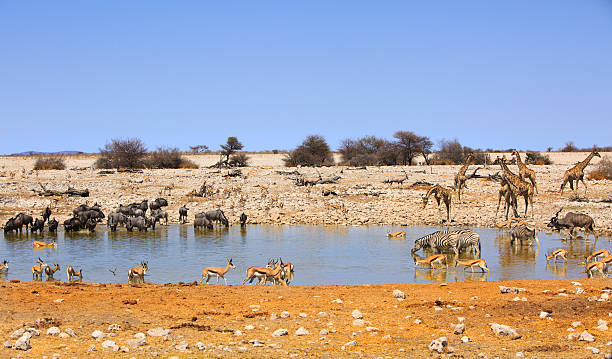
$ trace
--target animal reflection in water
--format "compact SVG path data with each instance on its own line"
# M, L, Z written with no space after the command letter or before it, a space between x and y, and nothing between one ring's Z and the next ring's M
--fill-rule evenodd
M415 281L419 279L424 279L428 281L485 281L489 278L489 273L486 266L486 261L477 258L464 261L457 261L454 254L437 254L426 257L422 257L417 254L413 253L412 256L415 263ZM469 262L479 262L475 266L484 261L483 265L486 269L479 271L475 270L473 273L470 269ZM466 266L464 270L459 269L456 265L457 263ZM447 265L451 262L451 266Z

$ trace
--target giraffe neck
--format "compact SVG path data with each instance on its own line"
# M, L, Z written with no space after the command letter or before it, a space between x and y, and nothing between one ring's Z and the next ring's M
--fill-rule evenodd
M509 181L513 183L516 187L519 187L520 182L518 176L512 172L511 171L507 166L505 162L501 162L502 169L508 180Z
M521 168L524 166L524 163L523 163L519 153L517 152L516 151L516 157L517 165L520 169Z
M581 171L587 166L594 156L594 152L591 152L587 157L587 158L578 164L576 165L576 169L578 169Z

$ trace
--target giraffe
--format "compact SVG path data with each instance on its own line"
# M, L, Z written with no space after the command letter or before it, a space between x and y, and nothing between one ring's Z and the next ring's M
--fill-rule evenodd
M447 213L447 222L451 221L450 220L450 211L452 199L453 189L444 187L437 184L430 188L427 193L423 198L423 209L425 208L428 202L430 196L433 195L436 200L438 208L442 199L446 205Z
M529 205L531 203L532 211L532 218L533 216L533 203L534 187L529 183L524 181L517 175L512 172L507 166L505 157L497 157L495 163L500 165L504 173L504 176L510 185L510 187L515 196L522 196L525 201L525 212L524 217L526 217Z
M465 174L470 164L473 162L474 158L472 154L468 154L466 158L465 157L465 162L460 169L454 179L454 187L457 192L459 201L461 198L461 191L463 187L467 188L466 182L468 178Z
M517 210L517 203L516 196L512 190L512 188L505 177L502 177L500 184L500 188L498 194L498 203L496 211L496 217L498 212L500 205L502 197L504 197L505 205L504 209L506 214L505 216L507 222L509 210L511 207L514 213L514 217L519 217Z
M573 185L574 180L576 184L576 190L577 192L579 180L580 182L581 180L585 188L585 196L586 194L587 188L586 184L584 180L584 170L594 156L601 157L599 153L596 149L593 149L586 159L580 162L573 167L565 171L563 181L560 190L563 194L563 187L569 182L570 189L574 190Z
M524 180L526 179L526 178L530 180L535 189L535 193L538 193L538 189L537 187L536 180L535 171L527 167L526 165L521 159L520 155L517 150L513 150L512 155L516 157L516 162L519 169L519 177Z

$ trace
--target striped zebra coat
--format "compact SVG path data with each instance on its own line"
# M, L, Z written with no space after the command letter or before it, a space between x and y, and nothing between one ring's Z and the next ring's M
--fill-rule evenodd
M458 252L461 252L465 250L469 253L473 251L475 255L480 256L480 252L481 248L480 238L479 234L470 229L461 229L453 231L457 236L457 240Z
M537 244L539 242L535 228L532 229L525 225L523 225L512 228L511 235L511 239L510 243L513 245L517 243L517 240L521 245L525 244L532 245L534 240Z
M412 250L412 254L421 249L431 249L439 253L446 251L453 251L458 256L458 250L457 241L458 237L456 233L452 233L455 231L438 231L420 238L415 241L415 245Z

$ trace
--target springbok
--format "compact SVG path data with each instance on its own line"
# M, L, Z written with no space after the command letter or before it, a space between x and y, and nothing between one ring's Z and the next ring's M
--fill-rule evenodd
M80 281L81 279L82 281L82 275L83 275L82 270L81 268L78 272L70 265L69 265L66 270L67 278L68 278L68 282L72 281L75 278L73 277L78 277Z
M5 259L1 265L0 263L0 271L8 271L8 261L6 260Z
M56 242L50 242L34 241L33 243L32 241L33 248L55 248L56 246Z
M486 260L482 259L473 259L475 260L461 261L456 260L455 263L455 268L457 265L461 265L465 266L464 270L468 268L468 267L471 268L471 272L474 273L474 267L476 266L480 268L484 272L490 273L486 263Z
M586 264L585 269L588 278L591 278L593 275L593 271L598 270L601 274L602 276L606 277L606 275L604 272L606 265L604 262L600 261L594 261L596 262L588 263Z
M601 259L600 262L604 263L604 270L608 271L607 270L607 267L612 264L612 255L608 255Z
M54 273L60 269L59 264L55 264L54 267L45 266L45 273L47 277L47 279L52 278L53 278Z
M283 262L282 258L280 258L281 263L283 263L283 265L285 272L293 273L294 271L294 265L290 262Z
M130 280L134 279L134 277L138 278L144 282L144 275L145 277L147 270L148 272L148 263L143 261L141 261L140 266L132 268L128 271L128 279Z
M434 267L433 263L439 263L441 266L448 267L446 259L446 256L442 254L437 254L428 257L424 259L415 261L415 266L423 265L427 264L428 265L433 269Z
M546 259L548 263L549 260L554 258L554 261L556 264L557 258L558 257L564 258L563 259L566 263L567 261L567 256L566 258L567 250L565 249L558 249L554 251L549 255L547 255Z
M392 238L404 238L405 240L405 235L406 235L405 231L403 231L399 230L401 231L391 232L387 232L387 237Z
M210 277L215 276L218 278L216 284L219 284L219 278L223 278L227 286L227 282L224 276L229 270L231 268L235 268L232 262L232 258L229 259L227 259L227 264L225 268L215 267L207 267L202 270L202 277L200 281L201 284L206 276L206 284L208 284Z
M269 278L279 279L279 282L283 285L287 285L286 281L282 278L280 278L284 272L284 265L281 260L280 263L274 261L270 261L269 265L274 263L275 267L274 269L265 267L249 267L246 272L247 278L242 282L243 286L248 280L250 284L257 277L260 285L265 285Z
M39 257L38 262L39 264L32 266L31 270L32 270L33 279L38 279L40 278L42 280L44 269L47 265Z
M588 256L586 257L585 262L586 263L588 263L591 259L595 259L597 262L597 259L601 257L601 258L609 256L610 254L609 250L598 250L593 252Z

